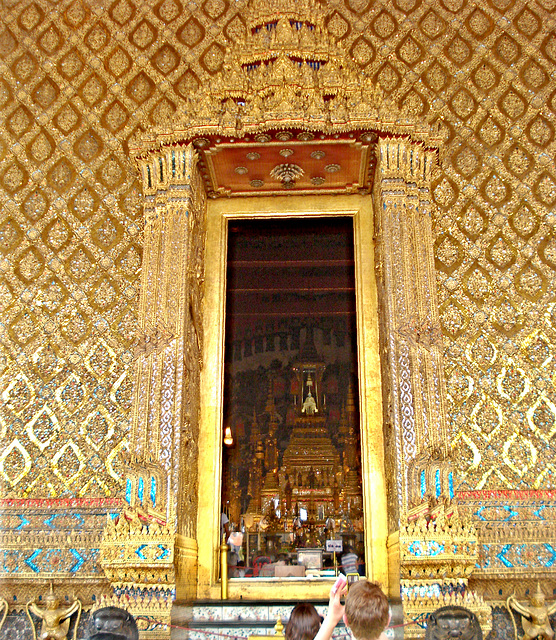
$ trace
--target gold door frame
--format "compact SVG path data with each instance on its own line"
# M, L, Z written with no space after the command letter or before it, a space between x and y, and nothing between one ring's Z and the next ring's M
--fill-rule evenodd
M392 596L399 596L400 549L397 532L411 502L410 466L428 451L442 452L447 446L445 397L442 350L433 255L431 181L437 162L437 152L409 138L384 136L377 141L377 162L372 195L255 197L208 201L194 146L163 147L138 159L144 194L145 233L139 318L143 338L138 350L129 461L125 474L129 493L128 518L154 519L165 526L168 550L156 559L157 573L149 558L139 558L131 541L122 536L120 548L109 536L104 542L103 568L112 584L121 584L121 576L144 576L145 584L164 585L168 617L173 592L179 600L221 597L216 572L220 509L225 277L227 219L231 217L346 216L354 217L360 406L362 421L363 492L366 523L366 551L370 577L380 581ZM299 597L326 597L326 583L232 580L230 596L291 598L292 586ZM160 490L155 504L137 490L142 478L144 487L154 479ZM141 542L160 550L160 532L155 528L143 530Z
M245 41L233 42L225 54L228 61L210 83L206 82L168 128L152 129L133 154L142 179L145 228L139 312L140 339L136 349L137 359L129 463L126 469L127 520L135 525L115 541L108 536L102 565L112 585L121 585L123 575L133 590L139 582L157 591L156 603L164 602L168 618L174 592L178 600L221 597L217 577L217 556L220 509L223 383L226 220L230 217L349 215L354 217L360 407L362 419L363 485L367 562L371 576L394 595L401 545L395 536L412 502L410 468L424 455L446 456L447 440L442 336L437 302L432 233L432 178L438 162L438 134L416 120L410 108L402 113L382 98L381 91L364 76L334 38L321 37L327 21L316 4L314 18L323 29L308 29L307 61L324 45L337 70L330 78L325 65L304 89L292 87L291 76L299 73L287 39L290 29L278 29L280 51L290 51L285 74L282 54L265 93L255 86L244 64ZM291 196L260 199L250 190L249 197L207 202L207 198L229 195L227 180L214 182L205 161L212 142L261 136L266 140L272 130L283 130L288 138L298 131L298 139L349 135L374 146L373 195L347 195L359 186L345 183L346 196ZM326 583L232 580L230 596L290 598L293 586L297 597L326 596ZM143 520L158 526L142 527L141 542L154 552L148 556L136 553L134 531ZM254 5L253 24L270 20L266 7ZM154 498L144 495L143 487L148 483L160 489ZM262 65L268 55L255 42L253 50ZM162 553L159 528L162 524L168 541ZM290 15L277 10L277 21Z
M222 464L224 354L227 238L228 219L246 219L337 216L352 216L354 225L357 343L361 432L363 493L365 528L365 547L368 576L388 589L387 530L387 509L382 422L382 394L378 326L378 304L374 253L372 196L341 195L337 196L301 196L249 198L209 201L207 208L205 258L205 295L203 311L204 354L201 378L198 481L199 491L197 528L198 534L198 570L197 597L215 599L221 594L218 578ZM258 579L231 579L229 586L229 598L291 598L293 587L297 598L327 597L330 586L329 581Z

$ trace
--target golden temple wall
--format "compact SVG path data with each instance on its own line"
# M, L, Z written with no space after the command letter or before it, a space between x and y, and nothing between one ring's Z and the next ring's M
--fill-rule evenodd
M1 522L2 580L73 579L97 593L103 578L97 562L100 535L108 513L117 513L125 502L125 452L131 425L131 405L143 238L143 212L139 205L139 183L127 149L139 132L173 117L189 93L220 70L225 42L243 32L242 1L116 0L3 0L0 11L0 204L0 310L1 434L0 478L5 516ZM400 105L406 105L425 122L439 123L444 139L441 169L433 184L436 277L443 341L450 445L459 480L459 498L485 530L479 577L522 576L522 586L535 575L546 575L556 561L549 524L554 521L556 406L555 372L556 170L554 166L556 114L556 1L507 0L330 0L329 28L344 44L358 64ZM520 537L529 553L511 551Z

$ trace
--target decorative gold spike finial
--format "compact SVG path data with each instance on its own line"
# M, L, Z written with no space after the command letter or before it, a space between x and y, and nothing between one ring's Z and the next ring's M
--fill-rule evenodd
M221 70L189 98L187 109L176 120L173 134L166 130L145 141L146 150L163 145L215 135L240 138L270 130L280 130L286 128L332 134L356 131L379 131L391 134L409 134L427 142L431 137L430 131L417 127L415 112L405 110L403 114L391 103L386 110L381 91L359 67L345 49L327 29L325 10L314 0L283 0L271 2L264 0L251 0L246 13L247 28L245 37L227 47Z

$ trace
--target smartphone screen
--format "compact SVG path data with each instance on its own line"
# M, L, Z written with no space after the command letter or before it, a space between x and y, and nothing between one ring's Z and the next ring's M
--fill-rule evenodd
M360 577L359 574L355 573L348 573L346 577L347 581L348 591L352 583L359 581Z

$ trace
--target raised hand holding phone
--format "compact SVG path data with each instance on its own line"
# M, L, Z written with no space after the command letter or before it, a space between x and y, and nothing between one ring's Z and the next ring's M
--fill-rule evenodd
M341 573L340 573L337 578L332 588L332 593L336 593L338 590L341 592L346 584L347 584L347 580L346 576Z
M343 616L345 609L344 605L341 603L341 599L345 594L347 590L347 582L345 577L341 573L330 592L330 596L328 610L327 614L314 640L330 640L334 629Z

